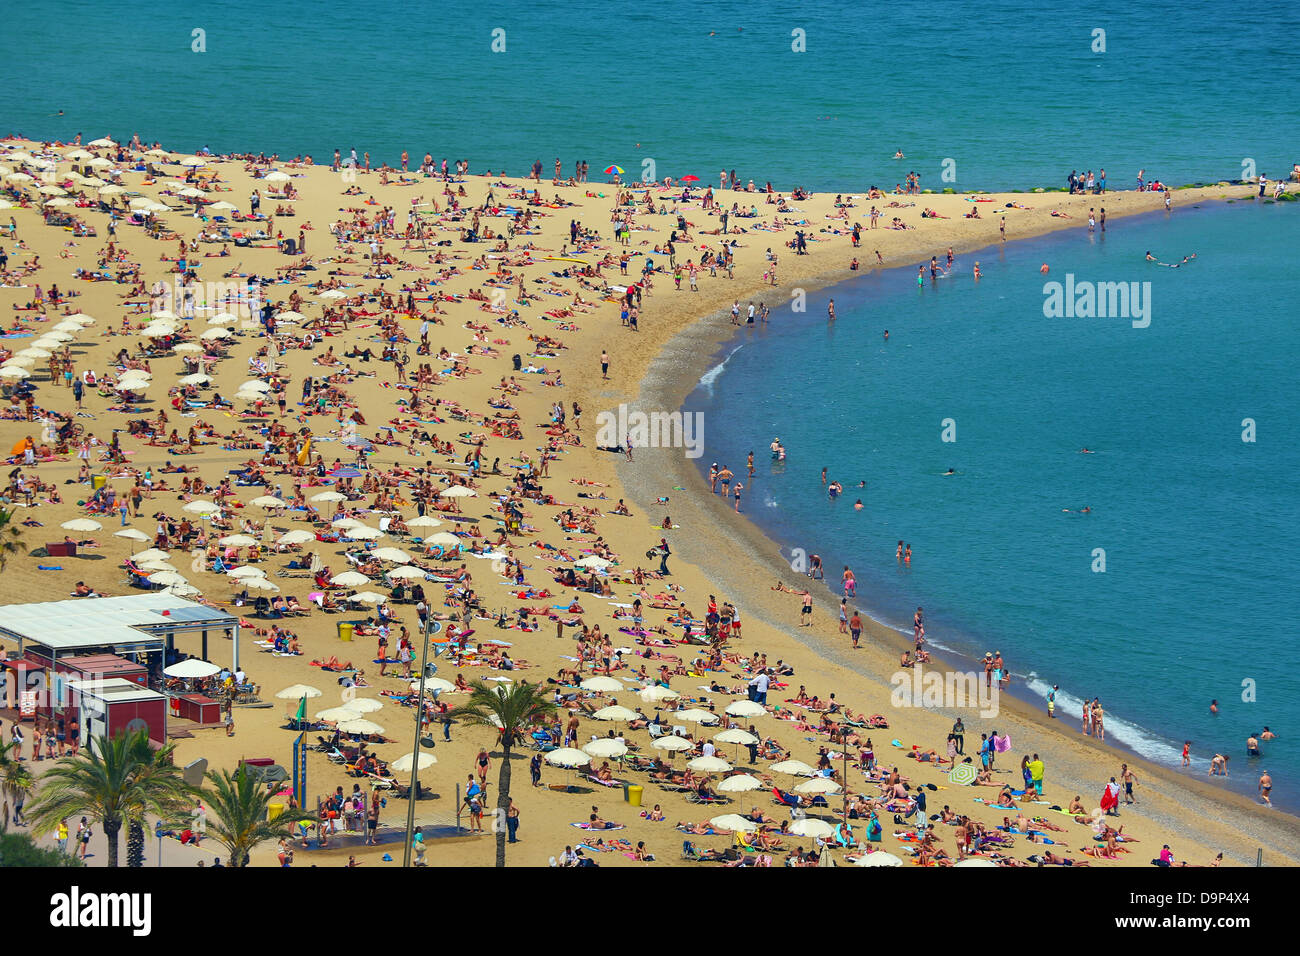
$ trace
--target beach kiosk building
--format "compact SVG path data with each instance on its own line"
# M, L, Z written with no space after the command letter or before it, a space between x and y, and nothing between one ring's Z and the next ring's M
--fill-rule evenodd
M147 593L107 598L89 598L29 604L0 606L0 637L17 643L20 661L44 675L43 686L23 688L29 698L34 691L43 698L36 707L43 714L71 712L83 698L98 711L113 713L110 703L119 701L123 714L153 694L137 669L121 666L131 661L155 680L159 677L170 652L178 647L207 659L211 637L231 638L231 671L239 667L239 618L226 612L168 594ZM100 673L85 666L89 655L105 655L102 660L119 662ZM102 689L114 688L107 698L85 697L93 683ZM82 720L82 733L87 733L89 721ZM145 708L131 719L144 719ZM130 684L136 691L127 691L121 684ZM166 712L165 697L157 695ZM145 696L131 697L141 691Z

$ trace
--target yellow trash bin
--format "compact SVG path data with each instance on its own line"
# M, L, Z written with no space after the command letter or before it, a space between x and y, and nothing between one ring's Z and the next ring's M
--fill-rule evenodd
M107 482L107 477L104 475L94 475L92 478L92 486L93 490L98 490L104 487Z
M341 622L337 625L339 640L351 642L353 637L354 626L352 623Z
M627 793L626 800L632 806L638 807L642 805L643 786L639 785L628 785L626 789Z
M275 823L285 811L285 805L280 803L269 803L267 806L267 814L268 822Z

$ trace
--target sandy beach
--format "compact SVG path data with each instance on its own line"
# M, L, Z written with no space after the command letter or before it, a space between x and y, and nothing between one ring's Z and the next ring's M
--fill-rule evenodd
M659 757L648 732L588 716L614 700L674 727L673 704L722 712L746 695L756 653L791 669L770 688L763 716L739 718L781 754L751 765L744 745L718 744L717 755L764 784L718 807L698 805L610 759L610 777L645 786L642 807L626 804L623 790L544 764L541 788L529 785L530 748L516 750L511 793L521 818L509 865L543 866L580 842L600 865L682 865L683 840L706 852L735 846L732 832L690 833L673 826L756 809L777 822L750 856L778 865L816 840L776 830L791 814L773 795L813 779L769 770L781 758L817 764L825 747L835 783L879 805L883 837L871 846L919 863L915 815L884 809L889 796L857 766L870 737L876 763L927 789L926 817L948 808L995 833L1005 818L1041 817L1051 846L1006 833L981 856L1019 862L1049 850L1094 867L1147 866L1164 843L1191 865L1254 865L1258 847L1272 866L1300 862L1300 822L1198 776L1174 771L1079 734L1077 718L1053 719L1006 694L995 719L952 707L892 707L889 681L910 641L867 619L859 651L838 631L836 596L816 584L812 627L799 627L801 597L772 587L806 585L767 538L709 489L681 448L597 449L602 411L675 412L732 333L731 304L772 303L870 271L1086 226L1089 208L1104 205L1109 221L1166 208L1160 192L956 194L789 197L711 188L731 230L721 236L718 210L701 206L709 182L644 188L591 182L537 182L474 170L450 182L413 171L333 170L324 165L152 154L157 176L136 168L143 152L113 148L9 142L0 151L4 269L5 361L75 313L95 319L66 341L75 379L92 370L79 417L72 389L50 379L48 356L27 363L36 411L59 412L84 432L61 448L14 398L0 427L0 446L14 449L6 497L30 549L72 535L83 542L75 559L13 554L4 569L4 604L66 600L79 582L104 595L131 594L122 562L140 546L120 537L120 514L88 514L80 453L121 499L144 485L143 505L124 522L154 540L163 514L179 523L187 500L220 497L229 528L271 542L290 530L327 531L337 505L309 502L320 491L351 490L346 513L369 527L396 513L409 523L422 500L443 531L469 531L461 546L509 558L436 560L408 535L385 534L368 545L406 549L421 566L472 574L470 581L423 583L434 614L460 615L463 585L477 592L476 654L439 656L437 677L545 682L564 669L609 673L627 690L593 693L557 683L577 720L576 747L616 731L638 757ZM308 601L313 579L276 573L313 553L337 576L366 543L319 540L259 555L268 580L310 609L306 615L265 620L230 604L240 588L189 542L172 545L170 562L208 600L245 617L239 660L269 707L234 707L235 735L213 726L175 740L177 762L233 768L242 757L271 757L289 767L293 705L273 695L296 682L322 689L308 715L342 702L337 673L312 664L333 658L365 671L357 694L383 703L370 717L384 728L375 752L387 762L412 751L415 710L383 695L409 690L397 664L380 677L375 635L341 641L336 628L375 609L332 614ZM436 762L420 779L437 797L417 802L417 824L449 825L481 748L488 749L487 804L495 807L499 753L493 732L456 723L447 742L435 718ZM1087 817L1123 761L1138 775L1137 802L1104 821L1135 841L1112 858L1080 853L1099 846L1093 825L1054 811L1079 795ZM1010 737L987 787L951 783L946 766L905 758L914 747L942 756L956 717L965 721L965 756L977 755L981 732ZM667 598L702 622L711 594L739 610L744 634L719 645L720 666L704 670L710 647L682 642ZM274 278L260 294L282 317L274 356L255 319L207 320L239 303L214 301L252 275ZM294 864L398 866L402 841L300 850ZM429 841L430 866L492 866L496 846L490 832ZM556 572L598 551L613 556L607 597L560 584ZM1041 803L1029 791L1010 810L991 806L1004 784L1021 790L1020 758L1037 752L1046 768ZM309 801L360 782L319 752L309 756ZM1253 194L1254 186L1221 184L1172 191L1173 210ZM120 375L119 349L151 376L130 407L102 383ZM659 268L641 291L636 331L621 323L619 290L640 279L647 257ZM926 864L958 859L957 827L931 822L939 851L924 849ZM628 634L636 568L645 569L644 625L668 633ZM293 632L301 654L273 654L253 642L273 625ZM404 626L422 651L415 608L394 602L389 657ZM129 220L131 199L159 201L157 237ZM169 296L174 334L151 341L139 332ZM826 733L848 716L883 715L889 727L851 726L848 744ZM675 700L654 704L640 695L665 664ZM194 296L174 295L179 257L198 264ZM476 496L453 500L414 489L419 481L472 488ZM611 637L604 655L593 640L586 663L575 640L585 624ZM838 823L843 797L834 789L807 815ZM236 392L249 379L268 383L264 415ZM290 502L300 493L319 513L249 504L265 494ZM389 797L380 817L385 827L404 827L405 803ZM265 477L220 493L219 483L247 465ZM311 463L319 453L323 471L360 462L358 476L322 479ZM204 343L199 350L138 352L148 341ZM647 553L664 537L672 550L667 578ZM85 515L103 524L95 533L65 532L60 524ZM597 833L574 828L595 813L624 827ZM211 382L174 394L199 360ZM733 266L699 264L732 240ZM724 729L685 722L695 745ZM233 218L259 191L261 219ZM253 853L253 865L276 865L273 842ZM391 585L374 573L357 589L388 593ZM332 379L301 404L304 378ZM65 198L46 212L79 223L45 224L40 204ZM110 238L101 200L114 203L117 235ZM230 664L230 645L214 642L211 661ZM636 205L614 208L620 189L632 188ZM841 866L862 849L827 849ZM866 843L866 819L849 820L858 843ZM122 460L104 460L118 428ZM293 448L312 441L305 464L295 466ZM354 436L374 443L362 454L343 443ZM75 169L93 172L100 186L69 177ZM803 230L806 256L785 246ZM192 205L231 204L196 218ZM699 749L668 761L680 772ZM682 225L672 256L658 251ZM527 585L510 583L517 558ZM386 345L407 364L382 361ZM715 788L731 770L706 773ZM31 435L35 464L20 449ZM156 421L132 435L129 422ZM443 694L453 708L467 695Z

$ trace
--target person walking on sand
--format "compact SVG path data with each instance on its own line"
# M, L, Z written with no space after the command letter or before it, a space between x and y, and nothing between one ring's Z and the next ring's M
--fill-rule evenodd
M608 380L609 357L606 351L602 350L600 359L602 372L602 380Z
M1270 796L1272 785L1271 777L1266 769L1259 779L1258 785L1261 798L1265 805L1272 807Z
M855 608L853 614L848 623L853 647L858 649L862 630L862 620L858 610Z
M1126 763L1122 763L1120 776L1120 780L1124 786L1126 804L1135 804L1136 800L1134 794L1133 788L1137 781L1136 775L1131 771Z
M801 626L808 627L812 626L812 609L813 600L810 591L805 589L802 593Z

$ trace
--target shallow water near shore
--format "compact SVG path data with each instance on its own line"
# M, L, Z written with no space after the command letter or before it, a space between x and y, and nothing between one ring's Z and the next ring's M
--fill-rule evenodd
M746 453L755 451L756 479L746 488L742 508L785 550L820 554L836 594L843 565L853 567L862 611L910 635L912 610L924 605L929 642L969 658L1001 650L1023 695L1038 696L1060 683L1062 721L1077 728L1080 698L1099 696L1107 710L1107 738L1159 762L1178 764L1183 739L1192 739L1193 772L1203 776L1213 751L1231 755L1229 785L1251 791L1264 768L1280 783L1279 806L1294 807L1282 782L1300 773L1300 746L1286 719L1300 704L1300 680L1290 666L1288 626L1300 613L1293 563L1300 546L1297 449L1290 406L1300 348L1293 321L1300 276L1292 251L1300 237L1300 218L1291 204L1235 203L1113 222L1104 238L1079 229L958 257L950 277L917 287L914 268L883 270L808 295L806 313L781 305L766 328L745 329L724 345L684 409L706 415L704 471L716 460L743 474ZM1128 318L1046 318L1044 285L1072 274L1076 282L1150 281L1150 326L1136 329ZM1258 761L1245 757L1245 738L1267 724L1278 734ZM767 447L775 436L789 449L785 465L773 463ZM1166 262L1198 257L1174 270L1145 261L1147 249ZM819 474L845 486L840 499L830 501ZM913 547L910 566L894 558L899 538ZM1255 442L1242 441L1247 417L1255 422ZM825 303L834 297L838 319L828 324ZM972 279L976 259L985 278Z
M1174 184L1242 178L1246 159L1270 176L1284 175L1295 157L1293 112L1300 58L1289 41L1300 27L1300 7L1285 7L1250 17L1214 0L1188 0L1162 13L1159 6L1084 12L954 0L936 17L934 5L904 1L874 13L850 4L783 5L767 0L726 0L704 6L677 0L642 7L577 0L558 9L510 0L489 7L405 4L398 12L325 2L283 17L267 16L265 4L236 0L185 7L148 0L103 4L79 0L55 0L39 5L10 5L0 46L13 79L2 130L40 138L139 134L173 149L305 153L326 164L336 149L396 165L401 154L470 159L472 171L508 168L513 175L539 159L549 179L558 154L567 177L578 159L589 161L594 183L611 163L637 178L695 175L715 185L720 168L784 189L861 190L874 183L888 190L914 169L927 189L1060 189L1070 169L1107 169L1111 188L1131 188L1140 169ZM50 54L85 68L51 66Z

